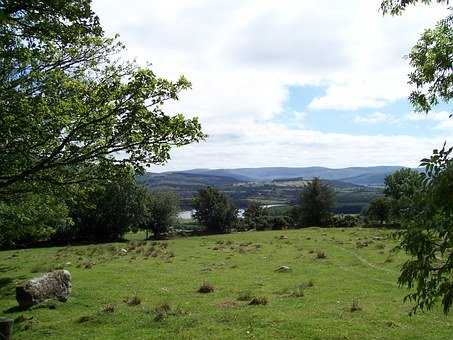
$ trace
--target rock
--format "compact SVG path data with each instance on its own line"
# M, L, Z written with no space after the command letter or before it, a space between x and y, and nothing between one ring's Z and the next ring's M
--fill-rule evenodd
M287 272L291 271L291 268L287 266L282 266L278 268L274 271L279 272Z
M7 318L1 317L0 318L0 339L9 340L13 339L12 338L12 334L13 320Z
M65 302L68 298L71 292L71 274L66 270L56 270L30 280L21 285L16 287L16 299L20 307L24 309L29 308L34 305L43 301L54 298L60 301Z

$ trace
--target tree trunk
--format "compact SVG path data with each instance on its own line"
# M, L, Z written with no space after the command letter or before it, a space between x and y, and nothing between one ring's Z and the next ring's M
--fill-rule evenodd
M0 318L0 340L11 340L12 338L12 332L13 324L13 320L7 318L1 317Z

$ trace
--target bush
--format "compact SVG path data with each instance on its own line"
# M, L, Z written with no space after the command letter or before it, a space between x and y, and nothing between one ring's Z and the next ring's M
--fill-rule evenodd
M338 228L350 228L359 226L361 224L361 220L359 216L350 215L346 215L340 214L342 215L336 215L332 216L329 220L329 227Z
M263 296L255 296L257 297L253 297L249 303L249 305L267 305L268 303L268 301L267 297Z
M199 288L197 291L197 292L202 293L209 293L214 292L214 286L211 284L207 282L203 282L203 283Z

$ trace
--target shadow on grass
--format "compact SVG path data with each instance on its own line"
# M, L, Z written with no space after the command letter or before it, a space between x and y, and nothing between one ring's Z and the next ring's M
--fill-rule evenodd
M27 309L19 307L20 306L13 306L15 307L11 307L3 311L3 313L8 314L20 312L22 312L26 310L27 310Z

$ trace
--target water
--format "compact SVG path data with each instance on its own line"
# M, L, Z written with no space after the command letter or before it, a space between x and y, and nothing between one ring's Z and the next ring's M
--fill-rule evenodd
M177 216L180 219L184 220L188 220L192 219L192 214L196 211L193 209L191 210L187 210L179 212ZM238 209L238 217L242 219L245 209ZM284 204L272 204L270 205L263 205L264 208L268 208L277 206L281 206Z

